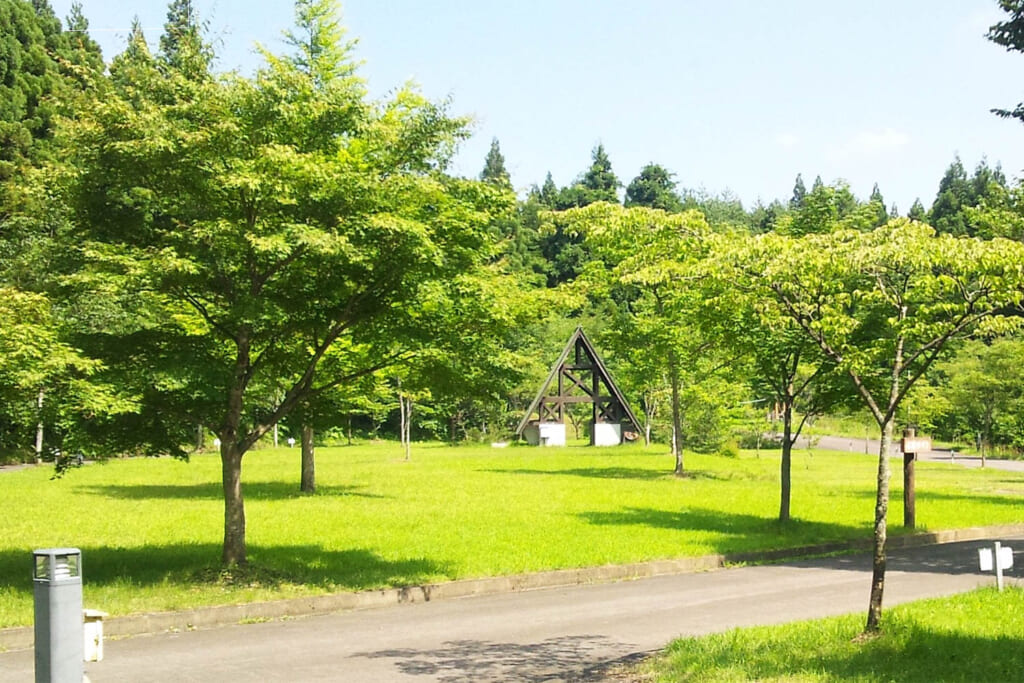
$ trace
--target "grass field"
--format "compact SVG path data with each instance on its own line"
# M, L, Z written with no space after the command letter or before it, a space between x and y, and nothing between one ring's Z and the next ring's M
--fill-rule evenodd
M794 623L780 626L740 629L702 638L688 638L673 642L664 653L639 666L638 677L644 681L677 682L785 681L792 683L830 682L834 681L874 683L885 681L912 683L999 681L1019 681L1024 670L1024 589L1009 589L1000 594L992 587L956 596L911 603L886 610L883 635L869 640L855 640L863 627L863 614Z
M672 459L662 448L562 449L414 446L411 461L405 462L396 443L317 449L318 494L299 494L299 450L269 449L250 452L242 465L251 569L226 574L218 569L223 518L219 457L210 453L185 462L168 459L131 459L89 464L53 481L48 467L0 473L0 495L5 513L0 543L0 627L32 623L31 551L35 548L72 545L82 549L85 603L116 615L521 572L798 546L835 540L870 537L876 460L873 456L798 451L793 458L793 523L778 525L778 452L737 457L687 455L688 479L671 476ZM919 463L917 475L917 515L919 528L939 529L1024 521L1024 474L969 470L943 464ZM892 533L898 533L902 513L898 477L893 480Z

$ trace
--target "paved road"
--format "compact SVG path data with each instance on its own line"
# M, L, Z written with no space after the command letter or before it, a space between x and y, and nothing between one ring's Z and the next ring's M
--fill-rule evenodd
M607 584L408 605L283 621L107 641L105 661L86 665L91 682L218 681L405 681L454 683L475 681L603 681L607 665L656 650L676 636L709 633L737 626L774 623L865 610L869 588L869 558L865 555L813 560ZM891 553L885 605L931 596L950 594L993 583L995 578L977 573L977 548L990 543L980 540ZM29 651L0 654L0 681L31 681L33 651ZM1023 552L1024 537L1001 540ZM1007 575L1019 578L1024 552L1017 553L1017 568Z
M816 436L811 438L814 447L831 450L871 454L877 455L880 445L878 440L831 436ZM917 455L919 460L952 463L971 468L981 468L981 458L976 456L953 455L949 450L937 449L930 452ZM1024 472L1024 460L1008 460L987 458L984 465L988 468L1010 471ZM808 444L808 437L800 437L796 445L801 448L806 448ZM893 457L900 456L898 438L891 451Z

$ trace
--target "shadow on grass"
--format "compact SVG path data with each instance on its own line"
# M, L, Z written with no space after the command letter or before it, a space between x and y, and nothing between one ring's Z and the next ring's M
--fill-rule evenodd
M720 638L711 651L689 665L671 667L680 680L714 680L728 673L731 680L813 680L900 681L904 683L999 681L1019 680L1024 666L1024 636L985 637L939 631L914 625L900 627L898 632L859 642L851 642L852 632L833 642L766 642L759 638L749 644L740 642L742 635L734 639ZM677 664L687 663L686 641L681 641Z
M929 491L918 485L915 489L915 496L918 503L932 501L963 501L968 500L974 503L982 503L994 505L1008 505L1016 507L1021 505L1024 492L1017 495L995 495L991 494L967 492L960 494L945 493ZM894 492L893 499L902 496L902 485Z
M641 468L618 467L594 467L590 468L579 468L547 470L522 468L498 469L484 469L478 471L499 474L571 476L591 478L612 479L653 480L671 477L671 472L660 471Z
M626 508L617 511L581 513L581 518L593 525L628 526L637 525L665 529L708 532L724 536L714 546L715 551L721 553L738 553L765 548L792 547L862 537L868 526L852 526L794 519L782 524L777 519L745 514L730 513L704 508L689 507L681 510L667 510L651 508Z
M610 466L606 467L574 468L548 470L523 468L493 469L477 470L481 472L504 474L537 475L558 475L604 479L659 480L676 480L683 481L687 479L726 480L734 478L731 474L700 470L690 470L682 477L677 478L670 469L650 469L635 467L627 467Z
M448 566L423 558L387 560L366 549L327 550L319 546L305 545L263 547L250 544L248 551L250 564L240 570L222 571L219 562L222 547L218 544L172 544L122 548L82 546L82 574L85 585L124 584L141 587L163 584L180 584L183 589L201 585L244 586L274 589L289 583L341 590L356 590L380 587L416 585L451 573ZM32 591L32 549L0 552L0 589L10 588L28 593Z
M223 500L223 488L220 482L183 485L141 484L125 485L114 484L104 485L84 485L76 487L77 492L89 495L99 495L116 499L208 499ZM242 490L246 499L263 499L270 500L303 498L312 496L337 497L351 496L356 497L382 499L387 496L360 491L360 487L339 485L320 485L314 494L303 493L299 489L297 483L272 481L265 482L244 482Z

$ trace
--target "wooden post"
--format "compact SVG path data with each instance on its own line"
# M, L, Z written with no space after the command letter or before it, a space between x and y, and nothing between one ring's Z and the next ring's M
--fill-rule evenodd
M904 462L903 466L904 478L903 500L904 504L904 527L910 529L914 529L916 524L915 495L915 483L914 462L916 458L916 452L904 452ZM915 429L911 428L907 428L904 432L904 445L908 444L908 441L915 436Z

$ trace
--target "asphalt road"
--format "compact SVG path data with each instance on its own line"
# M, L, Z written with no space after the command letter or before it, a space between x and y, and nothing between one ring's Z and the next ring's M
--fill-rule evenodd
M195 681L379 681L455 682L604 681L608 666L656 650L676 636L703 634L745 625L768 624L866 610L870 581L869 556L859 555L605 584L407 605L313 617L107 641L104 661L85 665L92 683L118 682ZM994 577L977 572L977 549L991 542L974 541L891 552L886 587L885 605L932 596L951 594L994 583ZM32 650L0 654L0 681L31 681L34 656ZM1024 538L998 539L1016 549L1016 568L1007 573L1009 581L1021 584Z
M878 455L880 444L878 440L831 436L816 436L810 438L810 442L814 447L824 449ZM918 459L923 461L942 462L955 464L971 468L981 468L981 459L977 456L966 456L959 454L954 454L949 450L937 449L927 453L918 454ZM1020 472L1024 471L1024 460L1010 460L987 458L985 462L985 468ZM899 449L899 439L897 438L891 450L893 457L901 456ZM808 437L799 437L797 444L799 448L806 448L808 444Z

